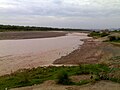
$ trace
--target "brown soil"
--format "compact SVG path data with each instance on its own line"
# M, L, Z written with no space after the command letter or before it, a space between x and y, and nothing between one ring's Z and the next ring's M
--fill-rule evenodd
M81 64L89 64L104 63L102 62L109 64L107 63L111 61L107 61L112 57L116 56L120 56L120 47L118 47L109 43L105 42L103 42L96 40L88 39L90 40L85 40L84 44L78 49L69 54L69 55L61 57L61 58L54 61L53 64L78 64L76 65ZM112 64L114 62L113 60Z
M78 49L69 54L69 55L62 57L59 59L55 61L54 60L54 64L91 64L98 63L102 56L102 54L103 54L101 49L100 48L100 47L104 47L105 46L102 42L96 41L86 40L82 46Z
M63 36L67 34L66 32L59 32L55 31L57 32L54 32L50 31L52 32L46 31L28 31L30 32L26 31L23 31L19 32L0 32L0 40L4 40L8 39L6 40L10 39L8 40L13 39L25 39L38 38L45 38L52 37Z
M109 81L101 81L97 83L93 84L89 84L80 86L66 86L54 84L56 83L53 81L47 81L42 84L40 85L37 85L25 87L13 89L10 90L119 90L120 88L120 84L111 82Z
M70 78L72 82L80 82L82 80L90 80L91 75L78 75L74 76L71 76Z

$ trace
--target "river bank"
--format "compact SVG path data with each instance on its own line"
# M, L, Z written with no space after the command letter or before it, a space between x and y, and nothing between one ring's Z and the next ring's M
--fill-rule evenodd
M102 42L96 41L98 42L94 41L92 40L94 39L86 39L85 41L84 39L84 44L79 47L79 48L68 55L63 57L62 57L59 59L53 62L55 63L52 64L78 64L76 65L83 64L94 64L98 63L101 57L102 53L100 50L97 49L103 46L104 46Z
M55 32L50 31L52 32L48 31L19 31L11 32L13 31L9 32L0 32L0 40L10 40L23 39L27 39L40 38L48 38L53 37L64 36L68 33L66 32L62 31L64 32L60 31L59 32L57 31L53 31Z
M110 59L115 57L120 56L120 47L118 46L116 46L110 43L99 41L101 40L93 39L86 39L85 41L84 39L84 44L83 44L77 49L66 56L64 56L54 61L53 64L60 64L69 65L74 64L72 65L88 64L95 64L99 63L110 64L110 60L109 62ZM112 61L112 63L114 62L116 61ZM118 64L120 63L116 64L116 65L120 65Z

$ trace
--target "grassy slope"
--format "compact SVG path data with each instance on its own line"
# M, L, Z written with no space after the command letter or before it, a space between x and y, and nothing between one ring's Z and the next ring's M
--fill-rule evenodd
M21 87L26 86L30 86L35 84L39 84L42 83L47 80L57 80L57 76L59 72L64 71L68 74L68 76L76 75L89 74L94 77L90 79L92 80L83 80L78 83L73 82L72 84L76 85L80 85L85 84L90 82L94 82L100 80L110 80L120 83L120 78L117 76L111 75L114 73L119 71L119 69L117 68L110 68L107 66L99 64L91 64L89 65L82 65L78 66L64 67L65 66L57 67L53 66L49 67L41 67L30 69L24 70L20 70L10 75L2 76L0 78L0 90L4 90L6 87L9 88Z

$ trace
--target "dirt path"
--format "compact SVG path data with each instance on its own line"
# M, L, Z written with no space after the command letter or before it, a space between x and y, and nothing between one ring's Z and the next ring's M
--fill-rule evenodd
M107 81L101 81L97 83L93 84L84 85L80 86L68 86L56 85L54 81L47 81L43 83L44 84L32 86L19 88L13 89L10 90L120 90L120 84Z

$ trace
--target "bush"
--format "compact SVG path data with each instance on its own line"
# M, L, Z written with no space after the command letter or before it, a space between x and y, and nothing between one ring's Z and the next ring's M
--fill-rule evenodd
M92 32L87 36L94 37L104 37L109 35L109 33L105 32L94 31Z
M116 37L114 36L109 36L109 40L111 41L115 41L116 39Z
M58 73L57 78L58 79L57 83L60 84L67 85L71 84L71 82L69 78L67 73L64 71L62 71Z
M120 41L120 36L109 36L108 39L109 37L109 41Z
M99 35L102 37L104 37L110 35L108 33L104 32Z
M22 71L21 76L22 77L19 83L20 85L20 83L24 86L25 84L25 86L30 84L29 74L25 72L23 72Z

